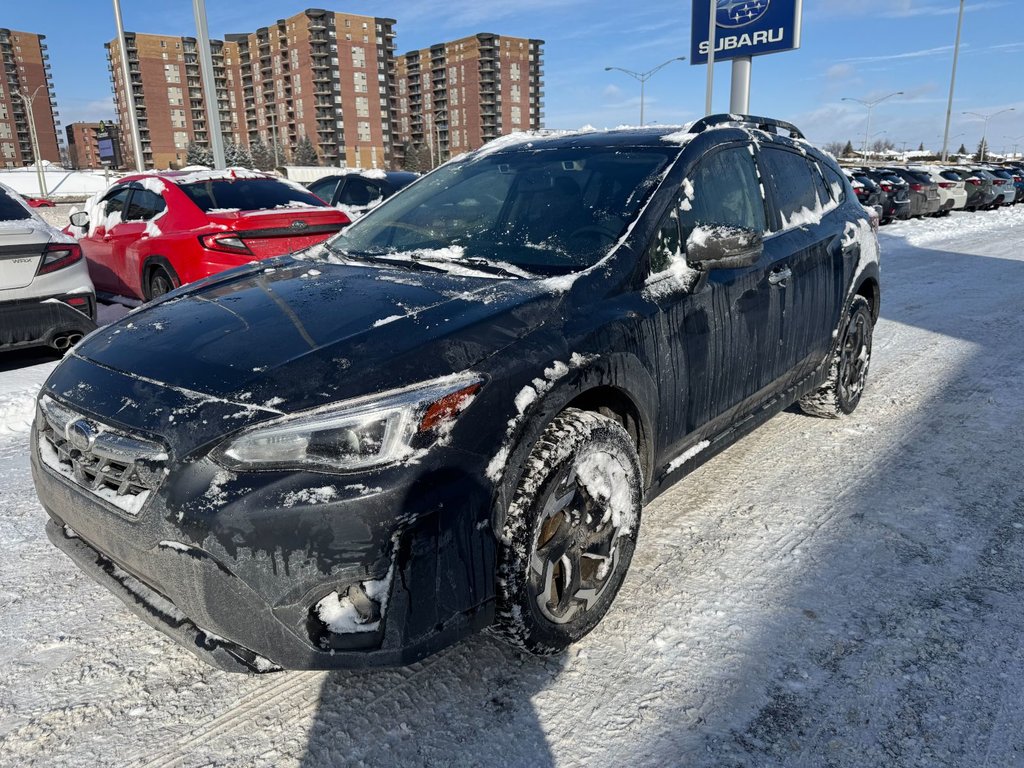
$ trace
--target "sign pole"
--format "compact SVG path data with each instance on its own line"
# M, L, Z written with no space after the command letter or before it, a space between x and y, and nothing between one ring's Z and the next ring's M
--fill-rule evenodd
M712 106L715 52L716 44L716 26L717 4L716 0L710 0L709 29L709 45L707 65L707 86L705 114L709 116L712 112Z
M752 56L735 58L732 63L732 76L730 110L731 114L745 115L749 114L749 103L752 63Z

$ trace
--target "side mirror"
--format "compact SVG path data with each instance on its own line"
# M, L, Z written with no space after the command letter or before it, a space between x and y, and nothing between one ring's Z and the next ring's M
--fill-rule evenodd
M83 211L74 212L70 217L70 222L73 226L84 229L88 227L89 223L89 217L87 212Z
M686 245L687 262L693 267L704 270L740 268L750 266L757 262L763 251L763 234L750 228L728 225L702 225L695 228L689 235Z

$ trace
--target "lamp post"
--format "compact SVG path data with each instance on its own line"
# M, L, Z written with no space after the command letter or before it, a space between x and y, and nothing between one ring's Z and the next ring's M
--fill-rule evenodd
M650 70L641 73L619 67L610 66L605 68L605 72L614 70L622 72L632 77L640 82L641 86L640 117L640 125L644 126L645 88L645 84L652 76L665 67L676 61L684 61L685 57L680 56L668 60Z
M988 125L992 118L1005 113L1015 111L1015 108L1008 108L986 115L974 112L963 112L963 114L978 117L984 121L984 125L981 146L981 150L979 162L984 163L987 146L987 135Z
M27 89L19 92L12 90L12 95L17 96L24 104L26 111L34 162L36 169L39 188L41 197L47 196L44 172L41 164L42 160L40 152L34 118L33 102L39 91L45 85L40 85L29 96Z
M841 101L848 101L857 103L867 108L868 112L865 134L864 151L867 152L867 146L870 135L871 119L873 109L879 104L893 97L905 94L901 91L892 93L878 99L867 101L849 97L843 97Z
M1022 139L1024 139L1024 134L1015 137L1005 136L1003 137L1009 141L1013 142L1013 150L1012 155L1015 159L1017 155L1018 142Z
M946 119L943 139L942 158L943 163L948 162L948 146L950 138L949 136L955 88L956 77L965 4L965 0L959 0L959 11L955 43L950 86L947 107Z

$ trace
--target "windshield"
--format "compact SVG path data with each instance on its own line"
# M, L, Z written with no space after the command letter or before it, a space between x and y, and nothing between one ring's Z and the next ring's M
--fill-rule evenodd
M660 172L672 157L670 148L589 147L577 148L507 150L449 163L389 200L329 243L330 247L353 256L408 254L413 258L458 262L484 262L514 267L534 275L565 274L587 268L601 259L623 234L657 184Z
M312 206L323 207L327 204L311 193L273 179L241 179L215 179L181 185L180 189L204 212L223 210L238 210L245 211Z

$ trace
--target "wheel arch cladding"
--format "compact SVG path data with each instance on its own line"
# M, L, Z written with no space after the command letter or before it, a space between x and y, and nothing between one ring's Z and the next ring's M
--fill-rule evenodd
M493 522L496 533L502 530L507 510L521 477L526 460L536 442L550 423L568 407L605 414L622 425L634 440L640 458L645 484L649 482L655 463L655 445L653 425L657 415L657 387L650 373L636 356L617 352L612 355L585 357L586 363L570 370L569 374L558 380L525 411L505 462L505 471L497 487Z
M877 322L880 312L880 287L876 275L871 275L865 277L857 287L855 295L863 296L868 302L871 309L872 317L873 322Z
M167 273L176 287L181 285L180 278L168 259L162 255L156 254L145 257L142 266L142 274L143 286L144 288L151 278L152 274L158 267L164 269Z

